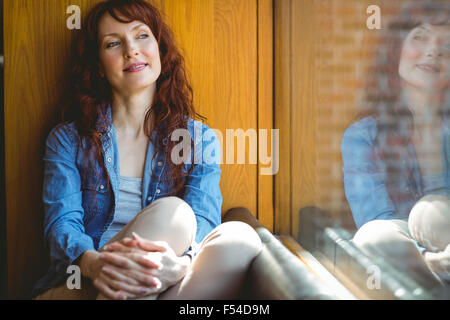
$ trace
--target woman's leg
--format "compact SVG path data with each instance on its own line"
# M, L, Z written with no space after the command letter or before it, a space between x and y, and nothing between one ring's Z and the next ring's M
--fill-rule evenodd
M57 287L52 288L42 293L32 300L93 300L97 298L98 292L89 279L82 276L81 279L81 289L68 289L66 282L65 282Z
M155 201L145 208L142 211L108 242L109 243L120 240L126 237L131 237L133 232L135 232L144 238L157 241L166 241L178 255L183 254L189 247L195 238L196 230L196 222L195 215L191 207L182 199L175 197L164 197ZM50 300L54 299L63 300L73 300L104 299L103 295L100 295L89 279L82 277L81 289L77 289L69 290L65 283L57 287L48 290L35 298L37 300ZM145 298L150 299L157 299L156 295Z
M427 195L419 200L411 211L408 222L409 231L412 237L429 250L433 252L437 252L444 251L446 247L450 244L450 199L443 195Z
M106 244L118 241L126 237L132 237L132 232L135 232L142 237L149 240L158 241L164 241L168 243L177 255L181 256L190 246L195 239L196 231L196 220L195 215L191 207L183 200L177 197L172 196L158 199L145 208ZM146 299L156 299L157 295L146 297ZM103 295L99 294L98 299L104 299Z
M158 199L149 205L136 215L136 217L131 221L106 244L118 241L126 237L132 238L132 231L146 239L154 241L164 241L168 243L178 256L182 255L189 247L195 239L196 231L196 220L195 215L190 205L183 200L175 196L171 196Z
M443 195L427 195L417 202L410 214L408 222L409 231L413 238L419 242L423 246L430 251L424 253L424 257L426 262L429 266L441 279L450 280L450 199Z
M245 223L241 222L227 222L218 226L209 234L205 238L201 243L197 254L189 270L183 280L178 283L161 294L157 299L202 299L206 300L213 299L237 299L245 276L250 264L259 253L262 248L261 240L252 227Z
M433 288L443 286L438 277L434 274L426 263L413 240L409 234L407 222L402 220L374 220L365 224L358 230L353 239L354 243L369 255L386 259L393 267L414 277L419 283L428 288Z

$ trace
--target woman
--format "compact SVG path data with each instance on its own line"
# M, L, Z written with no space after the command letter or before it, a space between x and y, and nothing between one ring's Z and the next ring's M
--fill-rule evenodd
M219 185L220 175L220 148L217 136L205 125L193 119L195 115L192 99L192 90L187 80L183 59L175 45L172 34L156 9L143 0L111 0L96 4L86 18L76 50L69 101L63 113L63 123L53 128L46 141L44 186L45 222L45 238L50 250L51 270L36 284L34 295L39 299L223 299L236 298L246 270L261 248L261 242L255 231L246 224L238 222L220 224L222 198ZM78 265L83 276L81 289L68 290L66 282L70 265ZM189 133L187 147L194 146L193 153L184 150L181 163L179 143L175 132Z
M384 33L375 66L371 70L371 77L367 83L365 105L360 120L347 129L342 140L342 149L345 192L358 230L353 241L367 252L385 257L395 266L415 276L418 282L427 287L439 287L449 274L450 248L450 127L448 115L450 106L449 94L450 74L450 7L448 2L414 2L406 7Z

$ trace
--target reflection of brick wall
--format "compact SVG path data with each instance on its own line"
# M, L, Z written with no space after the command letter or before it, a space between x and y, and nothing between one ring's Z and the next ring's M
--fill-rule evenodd
M369 30L366 26L366 20L369 15L365 11L370 4L378 5L381 9L381 25L384 29L391 18L405 1L353 1L349 0L341 1L325 0L317 2L316 19L316 33L318 37L316 44L316 79L317 89L315 105L317 110L316 133L316 179L317 197L316 202L320 207L330 212L336 217L343 217L350 218L348 205L345 198L342 171L342 162L340 152L342 134L349 125L354 122L357 111L357 105L362 102L365 75L373 62L375 54L380 45L378 38L382 30Z

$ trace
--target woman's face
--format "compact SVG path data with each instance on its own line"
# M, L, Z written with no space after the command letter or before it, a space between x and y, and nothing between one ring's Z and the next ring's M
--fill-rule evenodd
M411 31L408 35L404 42L401 54L399 66L399 72L400 76L405 82L414 87L435 91L441 90L449 85L450 81L450 25L445 25L439 26L427 24L422 24Z
M100 69L114 90L128 95L146 88L156 86L156 82L161 72L161 64L158 44L149 27L141 21L133 21L127 24L118 22L108 13L103 15L99 22L99 47ZM142 65L136 69L128 69L131 65L137 63Z

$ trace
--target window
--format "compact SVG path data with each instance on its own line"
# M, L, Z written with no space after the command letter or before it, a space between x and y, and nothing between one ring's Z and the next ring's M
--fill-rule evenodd
M450 200L448 162L450 151L447 142L450 136L447 126L450 73L449 43L450 30L449 19L449 1L320 1L293 0L275 2L275 126L280 129L280 169L275 178L275 232L292 237L338 278L361 297L387 299L395 298L418 299L445 297L449 273L441 267L449 260Z

